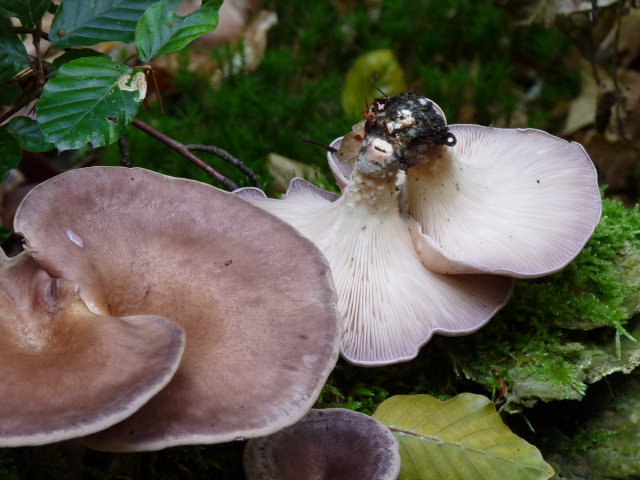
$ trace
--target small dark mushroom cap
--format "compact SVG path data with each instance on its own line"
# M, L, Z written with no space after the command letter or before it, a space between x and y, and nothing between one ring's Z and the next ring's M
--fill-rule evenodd
M400 458L398 442L386 426L369 416L349 410L337 408L338 409L312 410L299 422L271 436L249 440L244 453L244 463L245 473L248 480L389 480L397 478L400 470Z
M7 447L44 444L90 434L104 429L130 416L168 383L178 367L184 347L184 333L180 327L161 317L149 316L132 316L120 318L90 312L77 294L74 283L52 277L24 253L8 260L0 251L0 446Z
M202 183L165 176L148 170L113 167L93 167L66 172L38 186L25 198L16 215L15 230L25 237L27 251L52 274L77 282L82 299L95 311L116 315L156 314L169 319L185 328L187 343L181 366L168 386L132 417L110 429L87 439L87 444L96 449L116 451L154 450L180 444L213 443L269 434L297 421L312 405L336 361L339 347L340 325L335 307L335 293L328 265L315 246L284 223L238 197Z

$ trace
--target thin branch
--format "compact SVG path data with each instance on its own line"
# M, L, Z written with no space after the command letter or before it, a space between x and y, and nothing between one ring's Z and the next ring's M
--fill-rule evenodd
M338 149L337 149L326 143L311 139L307 138L303 138L302 141L303 142L315 145L321 146L327 150L329 152L334 154L338 152Z
M37 72L39 83L40 88L42 88L46 81L42 53L40 47L40 40L43 36L44 33L41 28L41 24L39 22L34 31L33 36L33 42L36 53Z
M242 171L249 179L253 186L260 188L260 184L254 172L241 161L222 149L218 147L210 145L193 144L189 144L184 146L191 151L197 151L211 154L216 156L226 162Z
M596 60L596 47L593 32L599 12L597 2L596 0L591 0L592 8L588 18L589 18L590 26L586 30L588 53L588 58L596 84L599 88L601 85L601 80L598 72Z
M26 87L21 96L13 106L6 112L0 116L0 126L8 119L24 107L28 105L37 98L38 94L38 89L33 86L33 84Z
M118 145L120 152L121 156L121 160L120 162L122 166L127 167L131 167L132 165L130 160L130 156L129 152L127 139L126 136L123 136L118 139Z
M632 139L628 139L625 134L623 120L622 121L621 109L626 105L626 98L622 90L618 77L619 55L620 55L619 48L621 26L625 8L626 0L621 0L619 4L618 16L615 29L613 64L613 80L616 97L616 101L614 105L616 121L619 135L624 142L630 143Z
M27 34L34 35L36 34L36 30L26 28L22 27L14 27L14 32L18 34ZM49 41L48 33L41 31L40 30L39 35L40 37L48 41Z
M138 119L134 119L132 123L136 127L149 135L163 143L196 165L204 171L229 191L237 189L238 187L234 182L218 172L188 150L185 145L170 137L156 130Z

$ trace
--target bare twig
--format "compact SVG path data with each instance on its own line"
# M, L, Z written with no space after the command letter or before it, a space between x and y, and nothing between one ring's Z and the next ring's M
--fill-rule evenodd
M613 67L613 81L617 100L613 108L615 108L615 116L619 135L624 142L630 143L631 139L627 138L625 134L623 121L621 114L621 110L624 106L626 102L626 98L622 90L618 77L619 55L620 54L619 49L620 35L622 20L626 6L626 0L621 0L619 4L618 16L617 18L614 43Z
M10 118L20 110L30 104L39 94L39 90L34 83L30 83L23 91L20 97L13 106L6 112L0 116L0 125Z
M126 136L123 136L118 139L118 144L121 156L121 165L125 167L131 167L132 165L130 160L130 156Z
M242 162L224 150L218 147L210 145L193 144L189 144L184 146L191 151L197 151L211 154L216 156L226 162L242 171L249 179L253 186L260 188L260 184L254 172Z
M38 30L29 29L22 27L14 27L14 32L18 34L26 34L35 35L37 31ZM47 33L40 30L39 35L42 38L48 41L49 41L49 38Z
M331 153L337 153L338 150L330 145L319 141L307 138L303 138L302 141L303 142L315 145L321 146Z
M43 62L43 58L41 50L40 39L43 38L44 33L41 28L41 24L39 22L34 31L33 36L33 42L36 53L37 72L39 83L39 87L42 89L46 81L44 67Z
M234 182L218 172L192 153L185 145L170 137L160 132L138 119L133 119L132 124L144 132L160 141L181 155L189 160L203 170L214 179L228 190L234 190L239 187Z
M590 27L586 29L586 33L588 50L587 54L588 58L596 84L599 88L601 85L601 80L598 71L596 61L596 47L593 32L599 12L597 2L596 0L591 0L592 8L589 14Z

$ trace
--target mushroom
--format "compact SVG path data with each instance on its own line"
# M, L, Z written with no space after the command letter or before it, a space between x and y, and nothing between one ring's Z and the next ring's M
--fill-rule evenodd
M27 252L52 275L77 282L80 296L93 312L119 316L145 314L162 315L185 328L187 344L181 365L170 383L137 413L118 425L85 439L86 444L95 449L114 451L158 450L173 445L222 442L269 434L297 421L311 407L337 359L340 325L335 308L335 293L327 263L315 247L286 224L229 193L195 181L169 177L143 169L115 167L90 167L67 172L43 183L30 192L16 213L15 230L25 238Z
M411 97L411 108L423 113L416 116L420 126L405 139L399 138L397 145L386 139L376 124L369 126L349 182L340 198L333 201L317 193L317 189L299 179L295 181L282 200L269 199L254 188L241 189L235 192L291 224L316 244L328 259L338 293L338 307L344 322L342 354L349 362L366 366L383 365L412 359L435 332L452 335L472 333L488 321L506 302L512 291L513 281L508 277L485 275L450 276L434 273L423 266L414 247L411 231L420 230L416 221L401 214L396 184L399 170L410 166L405 163L419 161L414 151L421 151L429 145L412 145L413 139L425 137L423 130L432 131L440 136L435 140L444 142L449 138L445 123L434 108L426 109L421 101ZM395 101L389 100L389 108L398 110L400 115L405 115L397 103L405 102L405 96L397 96ZM410 119L400 116L394 120L400 125ZM372 108L385 108L381 102ZM441 144L436 143L430 148L439 148Z
M400 458L398 441L387 427L371 417L351 410L336 408L337 409L312 410L299 422L270 436L249 440L245 448L243 462L247 480L391 480L397 478L400 471Z
M180 327L161 317L140 315L117 317L90 312L77 294L76 287L72 282L52 277L25 253L9 259L0 251L0 387L0 446L7 447L44 444L90 434L108 427L130 416L166 385L177 370L184 347L184 333Z
M536 130L510 130L460 125L448 127L441 109L428 100L408 93L376 101L365 115L367 121L342 140L333 141L338 153L329 152L330 166L344 192L334 203L308 189L305 193L299 186L280 200L269 199L252 189L240 189L237 193L288 222L315 242L329 260L338 292L340 309L345 325L341 352L348 361L362 365L380 365L412 359L435 332L450 335L471 333L482 326L508 299L513 283L510 277L536 277L557 271L574 258L591 235L600 217L600 198L595 169L582 147Z
M365 121L361 121L353 126L351 131L345 135L335 139L330 143L327 155L328 164L339 187L342 191L349 182L354 166L356 160L362 146L362 141L365 136ZM432 111L446 123L446 118L444 112L436 103L430 102ZM399 171L397 183L401 186L404 181L405 176L403 171Z
M521 278L539 277L561 270L580 252L598 224L601 212L601 200L595 168L581 144L563 140L540 130L491 128L475 125L452 125L450 130L457 140L456 145L433 153L408 171L406 180L407 212L421 224L421 232L415 238L423 263L431 270L443 273L468 273L489 272Z

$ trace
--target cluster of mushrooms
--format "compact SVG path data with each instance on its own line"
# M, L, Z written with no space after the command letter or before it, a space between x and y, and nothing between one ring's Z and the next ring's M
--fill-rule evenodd
M223 442L269 434L296 422L311 408L336 361L341 328L335 308L335 292L326 261L314 246L284 223L231 194L192 180L172 178L140 168L94 167L69 171L40 184L26 196L15 215L14 228L24 239L26 251L12 258L3 257L0 275L0 446L37 445L83 436L83 443L98 450L117 451L157 450L173 445Z
M333 142L328 161L343 192L340 197L295 178L283 199L269 199L259 189L247 188L230 193L190 180L173 178L139 168L93 167L69 171L40 184L25 197L14 216L14 231L24 238L25 252L0 261L0 446L35 445L77 438L90 448L115 452L156 450L176 445L215 443L251 438L244 456L249 478L296 478L304 470L312 478L355 478L354 467L340 462L341 451L352 451L361 440L370 442L357 457L374 456L362 478L395 478L399 470L398 445L387 428L370 418L353 412L310 410L341 352L347 361L368 367L411 360L434 333L453 335L472 333L508 301L515 278L532 278L558 271L577 255L593 231L600 217L600 198L595 169L581 146L533 129L510 130L469 125L447 125L440 107L425 98L404 94L377 100L350 134ZM320 455L315 447L323 435L332 437L330 452ZM282 451L294 451L299 462L283 461Z
M329 261L338 294L338 309L345 325L341 348L344 358L355 365L370 366L386 365L412 359L434 333L450 335L470 334L482 326L509 300L515 278L535 278L559 271L578 254L594 231L602 210L596 170L582 146L534 129L506 129L467 125L447 125L443 111L429 99L410 94L403 94L376 100L350 134L335 140L327 157L337 182L343 190L339 198L300 179L294 179L283 199L271 199L255 188L244 188L236 193L289 223L318 246Z

